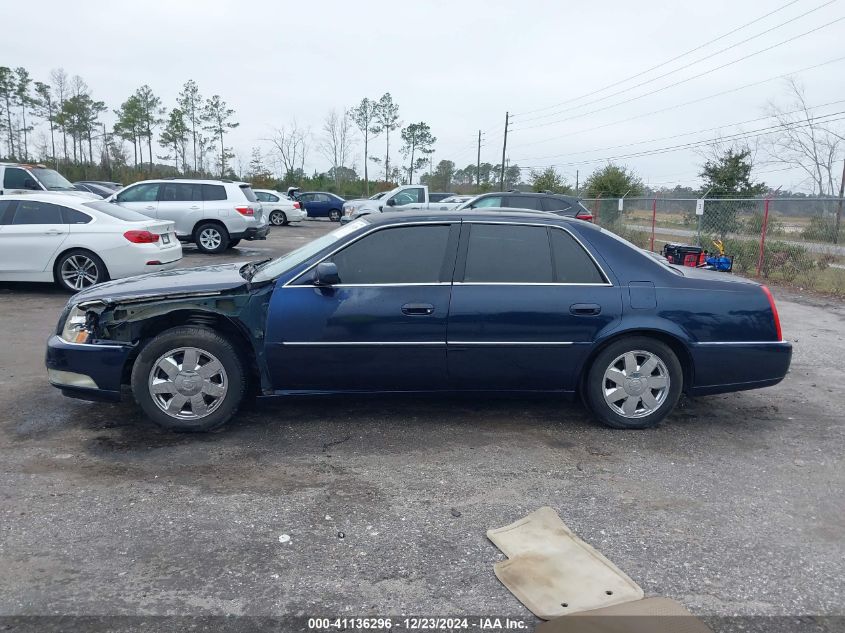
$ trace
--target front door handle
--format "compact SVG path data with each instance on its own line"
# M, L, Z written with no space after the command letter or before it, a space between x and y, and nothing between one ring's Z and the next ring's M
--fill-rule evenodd
M55 229L51 229L45 232L44 231L44 235L49 235L54 236L62 234L62 231Z
M199 210L200 208L199 206L195 205L194 205L189 208L192 210Z
M413 316L426 316L434 314L434 306L430 304L418 303L409 303L402 306L401 311L402 309L403 314Z
M154 210L155 208L155 206L146 206L145 209L148 210Z
M570 305L570 313L576 316L593 316L601 313L601 306L597 304L578 303Z

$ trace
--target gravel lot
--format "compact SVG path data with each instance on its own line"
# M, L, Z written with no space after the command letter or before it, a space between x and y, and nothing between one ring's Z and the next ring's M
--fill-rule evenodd
M484 536L488 528L502 526L545 504L553 507L576 533L603 552L650 594L673 597L700 615L845 615L845 450L845 333L845 305L777 291L785 336L796 344L791 374L777 388L687 401L660 429L632 432L610 431L591 421L580 406L551 399L318 398L263 401L247 406L234 423L211 435L189 436L164 433L145 420L132 402L113 406L66 399L46 382L43 347L68 296L46 285L0 283L0 570L0 615L233 615L495 614L534 618L494 577L492 566L502 555ZM337 226L314 220L298 226L274 228L268 241L248 243L222 257L203 256L186 247L183 266L278 255Z

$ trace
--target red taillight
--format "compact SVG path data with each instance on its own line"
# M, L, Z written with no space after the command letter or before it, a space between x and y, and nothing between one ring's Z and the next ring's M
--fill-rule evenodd
M238 206L234 208L242 215L247 216L254 216L254 208L247 206Z
M592 222L593 220L593 215L589 213L583 212L579 212L576 214L576 218L585 221Z
M124 237L130 242L139 244L150 243L155 243L159 241L159 235L145 230L131 230L124 233Z
M781 325L777 308L772 294L768 288L763 284L761 287L767 297L773 314L774 324L776 331L777 341L783 341Z
M299 209L301 208L300 203L301 202L295 201L293 204L294 209Z

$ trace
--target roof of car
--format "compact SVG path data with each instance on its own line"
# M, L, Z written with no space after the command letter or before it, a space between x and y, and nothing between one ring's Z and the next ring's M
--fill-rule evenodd
M580 200L581 198L575 195L550 192L527 192L515 190L509 190L511 191L490 192L486 192L478 195L477 197L496 195L515 195L532 197L537 196L551 196L576 200Z
M542 223L557 224L564 223L590 229L598 228L594 224L573 218L557 215L549 212L490 207L482 209L423 211L404 211L377 213L361 216L361 219L373 225L420 222L425 221L486 220L500 222L504 220L509 221L534 222L541 221Z

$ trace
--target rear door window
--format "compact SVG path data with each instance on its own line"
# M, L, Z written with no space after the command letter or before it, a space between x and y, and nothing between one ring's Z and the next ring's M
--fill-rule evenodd
M498 207L502 207L502 196L490 196L481 199L472 204L470 208L479 208Z
M225 188L223 185L201 184L203 201L212 201L227 200Z
M5 224L11 221L11 214L8 213L13 203L13 201L8 200L0 200L0 225ZM9 216L7 219L7 214Z
M34 201L19 200L10 223L14 225L39 225L64 224L61 206L49 203Z
M590 256L578 242L567 232L563 230L551 228L550 231L555 271L555 280L559 283L592 284L602 284L607 282Z
M470 232L464 277L464 283L553 283L554 279L549 240L546 227L537 226L472 224Z
M197 185L190 183L165 183L163 187L161 199L162 202L180 202L201 200Z

